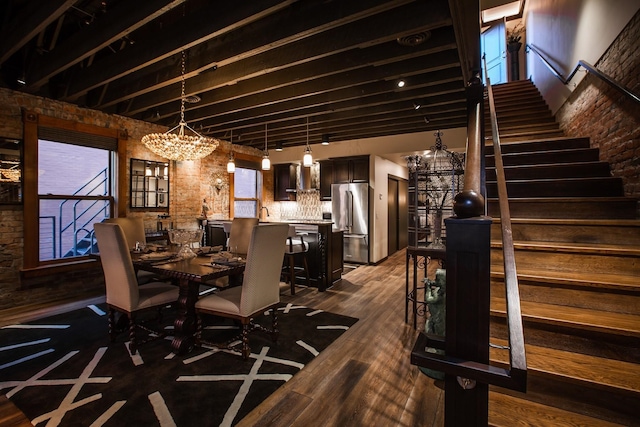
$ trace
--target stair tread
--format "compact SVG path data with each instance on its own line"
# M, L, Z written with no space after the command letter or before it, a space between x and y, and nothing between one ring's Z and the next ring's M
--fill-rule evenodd
M628 291L640 291L640 282L636 276L607 273L590 273L586 274L581 272L536 270L518 269L517 274L519 280L548 283L549 284L567 285L617 289ZM504 279L504 274L502 265L491 265L491 276L495 278Z
M630 197L622 196L612 196L607 197L563 197L562 199L563 203L571 203L592 202L597 201L603 203L607 203L619 201L636 201L636 199ZM509 203L521 201L536 202L540 203L551 202L556 203L559 198L557 197L527 197L513 198L509 197ZM496 201L499 199L489 197L486 201Z
M539 373L574 381L583 382L606 389L614 388L620 390L640 394L640 365L632 363L562 350L526 344L527 369ZM509 365L509 355L507 350L490 348L490 358L492 362L497 362L502 365ZM491 337L490 342L502 346L507 346L508 342L503 339Z
M514 247L516 250L521 249L536 250L556 252L573 252L595 254L618 255L636 257L640 257L640 246L634 245L622 245L598 243L578 243L570 242L536 241L514 241ZM502 240L491 240L491 247L498 248L502 247Z
M640 338L640 316L628 314L601 311L592 309L587 309L526 301L521 301L522 319L551 324L560 324L585 330L604 332L610 334ZM506 315L506 303L504 298L491 297L491 314Z
M511 220L512 224L542 224L565 225L597 226L611 226L634 227L640 227L640 220L632 219L565 219L543 218L512 218ZM500 223L501 219L498 217L493 219L493 223Z
M576 177L554 178L547 178L525 179L506 179L507 184L512 183L533 183L548 184L552 184L557 181L565 182L604 181L618 181L621 179L618 177L608 176L604 177L600 176L593 177ZM486 180L487 184L495 184L498 180Z
M541 427L576 426L605 427L615 427L620 425L605 421L546 405L519 398L495 391L490 391L489 396L489 426L498 427L510 427L514 425L514 420L530 420L527 425Z

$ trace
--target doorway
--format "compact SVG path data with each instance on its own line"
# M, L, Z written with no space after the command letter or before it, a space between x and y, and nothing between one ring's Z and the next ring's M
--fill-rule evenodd
M388 181L388 257L389 256L401 249L405 248L408 244L408 205L407 201L408 195L408 184L406 180L397 177L389 176Z
M491 27L481 34L481 50L483 55L485 55L487 70L485 78L489 77L492 85L508 82L507 68L506 39L506 23L503 21L498 24Z

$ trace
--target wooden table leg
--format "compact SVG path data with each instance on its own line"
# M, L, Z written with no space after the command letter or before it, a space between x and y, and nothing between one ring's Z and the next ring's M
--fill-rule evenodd
M179 285L180 289L179 293L177 314L174 323L174 337L172 341L172 347L177 355L189 352L193 349L195 341L194 335L196 330L196 323L195 304L198 298L199 283L190 281L187 279L180 279Z

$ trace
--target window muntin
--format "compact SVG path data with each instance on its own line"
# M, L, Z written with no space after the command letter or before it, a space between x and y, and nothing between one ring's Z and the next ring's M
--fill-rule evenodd
M39 261L46 261L85 255L94 251L93 224L109 217L111 209L110 202L113 191L113 168L115 157L112 151L102 148L94 148L75 144L50 141L38 139L38 176L37 180L39 216Z
M243 167L236 167L234 175L234 217L258 217L258 212L260 199L261 177L261 173L254 169Z

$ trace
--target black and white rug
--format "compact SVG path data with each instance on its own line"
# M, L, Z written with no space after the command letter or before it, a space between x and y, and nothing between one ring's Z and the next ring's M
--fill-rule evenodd
M252 353L248 361L226 350L198 348L186 355L176 355L171 352L169 337L142 345L134 356L128 352L125 334L113 343L109 343L105 306L93 306L27 324L8 326L0 329L0 390L24 412L34 425L61 426L230 426L237 422L295 374L355 323L357 319L289 304L280 306L278 315L280 335L276 345L267 334L256 332L250 338ZM219 343L236 334L238 330L234 323L221 320L204 332L205 338ZM270 315L258 317L255 322L270 325ZM168 315L163 323L171 336L172 320Z

